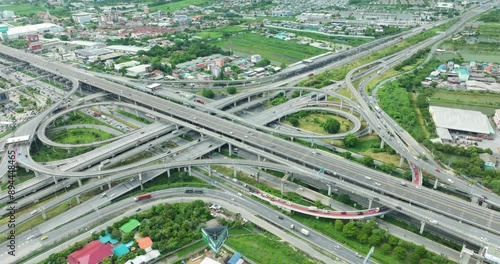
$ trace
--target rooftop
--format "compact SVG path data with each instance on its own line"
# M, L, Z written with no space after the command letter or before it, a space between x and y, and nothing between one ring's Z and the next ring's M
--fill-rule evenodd
M96 240L91 242L81 249L74 252L70 254L67 258L68 264L92 264L101 262L105 258L112 255L112 246L108 244L103 244Z
M140 225L139 221L138 221L135 219L130 219L129 222L128 222L120 227L120 230L125 233L128 233L132 231Z
M478 111L465 110L459 109L450 108L434 106L430 106L429 110L435 123L437 127L455 130L464 131L483 134L492 134L495 132L492 128L486 115Z

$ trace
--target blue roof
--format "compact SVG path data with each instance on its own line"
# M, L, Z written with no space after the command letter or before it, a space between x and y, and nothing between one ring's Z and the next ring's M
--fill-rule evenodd
M238 252L237 252L228 260L227 264L236 264L237 261L242 258L242 254Z
M126 254L130 252L129 248L125 245L123 244L121 244L117 246L112 250L115 255L119 257Z
M110 234L106 232L105 235L106 236L101 236L99 237L99 241L104 244L108 243L113 244L115 244L119 242L117 239L113 239Z
M438 68L438 70L442 70L446 69L446 65L445 64L441 64Z

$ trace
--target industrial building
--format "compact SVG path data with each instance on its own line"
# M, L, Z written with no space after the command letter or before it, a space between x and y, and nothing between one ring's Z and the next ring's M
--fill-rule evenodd
M469 134L473 134L481 137L490 135L495 133L486 115L478 111L465 110L434 106L430 106L429 111L435 123L437 132L440 138L451 140L451 133L454 132Z
M41 24L21 26L17 27L12 27L8 28L7 32L2 34L2 40L7 40L24 39L28 35L40 34L49 33L59 33L63 31L62 27L52 23L41 23Z

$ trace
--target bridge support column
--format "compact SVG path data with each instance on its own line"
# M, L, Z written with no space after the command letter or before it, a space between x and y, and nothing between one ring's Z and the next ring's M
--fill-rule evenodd
M76 196L77 204L80 204L80 196L78 195Z
M328 196L331 196L331 185L327 184L328 190Z
M179 129L179 125L177 124L175 124L176 131L177 130Z
M284 191L285 182L283 181L281 181L281 194L283 198L284 194L285 190Z
M167 178L171 177L170 176L170 169L167 169Z
M144 189L142 181L142 173L139 173L138 176L139 181L141 190L145 190Z
M249 104L251 101L251 97L249 96L247 99Z
M293 137L291 137L291 141L293 142Z
M208 174L210 178L212 175L212 171L209 163L208 168Z
M103 191L104 190L103 185L101 185L99 186L101 191Z
M421 225L419 233L422 234L424 230L425 226L425 222L423 221L421 221Z
M382 139L381 142L380 148L383 149L384 147L384 142Z
M368 128L369 130L368 131L370 135L373 131L372 127L369 126Z
M368 209L371 209L372 207L373 199L370 198L368 199L369 201Z
M325 94L324 101L327 102L328 100L328 96L329 95ZM318 92L318 96L319 98L319 94Z
M54 182L57 186L58 182L55 176L53 176L53 177Z
M82 187L82 183L81 179L78 179L78 183L79 187Z
M402 155L400 158L399 168L400 167L402 166L404 161L404 157Z
M440 180L436 178L433 188L433 189L437 189L439 181Z
M231 144L228 144L229 153L229 157L231 157L232 153L232 148Z
M192 173L191 166L188 166L188 172L189 176L192 176Z
M40 175L41 174L37 171L34 171L35 177L39 177Z
M138 112L137 108L136 110L135 108L135 114L138 118L139 117Z
M261 155L257 154L258 161L262 160L260 158L260 156Z
M233 168L233 177L236 178L237 174L236 165L234 165Z
M342 111L343 105L343 100L340 100L340 108Z
M118 101L121 101L121 97L122 96L118 95Z
M45 221L47 217L45 211L45 210L42 210L42 217Z
M111 184L112 183L108 181L107 184L108 182L108 189L111 189L112 188Z
M233 107L236 107L236 102L234 102L233 105Z

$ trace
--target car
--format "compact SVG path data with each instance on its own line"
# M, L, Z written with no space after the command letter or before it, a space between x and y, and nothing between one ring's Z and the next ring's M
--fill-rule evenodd
M377 197L374 197L373 199L374 201L378 201L381 200Z
M374 182L375 185L380 186L381 186L381 184L377 182Z
M248 135L244 135L245 138L248 138Z
M416 185L415 188L421 190L422 188L418 185Z
M359 212L358 210L357 215L363 215L364 213L360 211Z
M232 130L231 132L230 130L229 134L233 134Z
M447 179L448 182L452 184L455 182L451 179Z
M481 195L481 197L483 200L487 200L489 198L487 196L483 195Z
M407 185L406 182L402 181L399 183L403 186L406 186Z
M441 173L441 170L437 168L434 170L439 173L440 171Z
M208 147L210 147L208 148L212 147L212 145L211 143Z
M272 144L271 148L275 148L277 146L273 145Z
M438 224L438 221L432 219L428 221L431 223L434 224Z
M279 219L282 220L284 219L283 216L278 216Z
M346 215L347 214L344 210L343 212L342 210L341 215Z
M141 208L138 208L134 211L138 212L141 211Z
M48 236L46 235L44 236L42 236L41 239L42 241L48 239Z
M488 239L486 237L482 237L481 235L480 239L486 242L488 242Z
M440 255L447 258L448 256L446 254L442 253Z
M36 236L33 235L31 235L27 237L27 240L30 240L34 238Z
M365 179L369 180L373 179L371 177L367 176L365 176Z
M315 151L311 152L312 154L316 156L321 155L317 152L313 152Z
M32 211L31 214L32 215L39 213L38 212L38 210L36 209Z
M403 210L401 206L396 206L396 209Z
M360 254L356 252L355 255L360 258L364 257Z
M197 118L195 117L192 118L195 120L197 120Z

